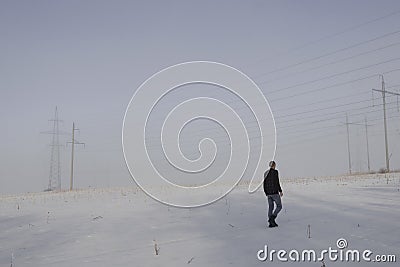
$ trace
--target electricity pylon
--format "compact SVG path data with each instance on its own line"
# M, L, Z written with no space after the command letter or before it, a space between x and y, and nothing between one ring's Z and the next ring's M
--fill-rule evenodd
M58 110L56 105L55 111L54 118L48 121L53 121L53 131L42 132L44 133L53 135L52 136L51 151L50 162L49 179L47 191L61 191L61 170L60 157L60 153L59 134L60 136L59 125Z

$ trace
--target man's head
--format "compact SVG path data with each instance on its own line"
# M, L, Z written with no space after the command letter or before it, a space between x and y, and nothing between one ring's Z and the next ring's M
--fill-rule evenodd
M269 163L269 167L273 169L275 169L276 165L275 161L270 161Z

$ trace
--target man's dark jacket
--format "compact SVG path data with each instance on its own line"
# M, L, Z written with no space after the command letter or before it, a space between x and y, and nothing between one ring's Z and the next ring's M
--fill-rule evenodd
M279 175L277 170L271 168L269 171L265 172L264 177L264 184L263 182L264 191L266 195L270 195L277 194L282 191L279 180Z

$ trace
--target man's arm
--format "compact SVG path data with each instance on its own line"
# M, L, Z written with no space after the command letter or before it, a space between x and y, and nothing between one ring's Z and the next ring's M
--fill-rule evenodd
M278 190L281 197L282 195L283 197L283 194L279 179L279 175L278 171L276 171L277 175Z
M267 196L266 185L266 179L268 175L268 171L267 170L264 174L264 178L263 185L264 192Z

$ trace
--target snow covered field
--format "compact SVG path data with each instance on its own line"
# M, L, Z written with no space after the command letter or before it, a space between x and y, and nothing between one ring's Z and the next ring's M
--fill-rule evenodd
M273 262L268 261L262 262L257 259L257 252L267 245L269 249L299 250L312 249L319 251L329 247L336 248L336 239L343 238L347 239L349 249L370 250L375 254L396 255L397 263L353 263L325 260L325 266L398 266L400 259L400 174L385 174L346 177L287 180L281 180L284 193L282 211L277 220L278 228L266 229L266 199L261 190L252 195L247 194L247 186L241 185L221 201L206 207L193 209L170 208L153 200L135 188L105 189L93 189L59 193L39 193L0 197L0 266L38 266L277 266L322 266L322 262L280 262L275 258ZM159 255L155 255L156 246Z

